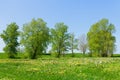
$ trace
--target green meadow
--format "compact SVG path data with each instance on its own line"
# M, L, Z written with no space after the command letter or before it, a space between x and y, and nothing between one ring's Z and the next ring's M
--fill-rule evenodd
M34 60L28 59L0 59L0 80L120 80L120 58L118 57L107 58L91 57L75 57L73 58L69 56L58 58L53 57L49 56L43 56L39 58Z

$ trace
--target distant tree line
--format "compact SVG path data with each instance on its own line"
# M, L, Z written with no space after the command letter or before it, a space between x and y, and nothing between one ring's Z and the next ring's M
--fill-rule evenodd
M19 26L14 22L8 25L7 26L6 31L5 29L1 35L0 33L0 37L2 38L6 45L3 50L4 50L7 55L8 53L8 57L11 58L15 58L18 52L18 46L22 46L20 47L24 48L24 53L28 53L30 58L32 59L36 59L39 56L46 53L46 51L49 45L51 48L51 50L49 52L56 55L56 57L61 57L59 56L63 55L69 51L71 51L72 55L73 58L74 56L74 50L80 50L85 54L87 50L89 51L88 55L92 56L96 55L97 56L107 57L108 56L112 56L114 51L115 51L115 42L116 40L114 35L113 34L115 31L115 27L113 24L109 23L108 19L103 19L92 25L89 31L86 35L84 34L80 36L78 37L80 38L75 38L75 37L74 33L69 33L68 30L68 26L65 24L60 22L55 24L54 28L51 28L47 27L47 24L43 19L40 18L36 19L32 19L32 21L24 24L22 30L18 32ZM21 39L18 39L19 38Z

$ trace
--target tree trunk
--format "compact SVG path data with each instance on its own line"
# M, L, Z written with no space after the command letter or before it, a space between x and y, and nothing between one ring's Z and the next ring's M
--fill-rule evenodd
M86 51L84 47L83 49L83 54L84 56Z
M36 52L32 54L34 55L30 58L32 59L36 59Z
M64 58L65 55L65 52L63 50L62 54Z
M85 51L83 51L83 55L85 55Z
M31 59L36 59L37 57L37 50L36 48L33 52L33 55L31 55Z
M108 53L104 53L100 56L105 57L109 56L106 54Z
M72 50L72 57L74 57L74 52L72 48L71 52Z
M57 58L60 58L61 52L59 48Z

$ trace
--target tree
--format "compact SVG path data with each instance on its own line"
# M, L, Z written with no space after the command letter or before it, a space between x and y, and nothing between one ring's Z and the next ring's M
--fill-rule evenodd
M19 44L17 40L18 40L19 33L18 30L18 25L16 23L12 23L8 25L6 31L5 29L1 35L0 35L4 42L5 42L6 46L4 48L5 53L7 53L9 58L15 58L15 57L17 53L17 47Z
M71 35L70 33L70 37L69 41L70 45L70 49L72 53L72 57L74 57L74 49L77 49L78 44L78 40L74 38L76 37L75 36L73 32Z
M107 57L108 55L113 54L113 53L115 49L115 43L116 39L115 41L115 36L113 36L113 34L115 31L115 26L113 24L109 23L110 22L106 19L103 19L98 22L92 25L87 35L88 43L90 52L93 53L95 53L103 57Z
M32 19L32 21L28 23L23 25L23 31L21 33L21 43L25 48L26 52L29 53L31 59L36 59L38 55L42 54L45 50L49 42L49 29L46 25L46 22L45 22L40 18L36 20L34 19Z
M56 23L55 28L56 29L51 29L51 36L52 40L51 38L52 46L52 50L57 53L57 57L61 57L59 56L65 52L63 51L66 51L68 47L69 43L68 41L69 37L69 33L67 33L68 26L63 23Z
M83 54L85 54L88 47L86 35L84 33L83 36L82 34L78 40L80 40L78 42L78 46L79 50L81 50Z

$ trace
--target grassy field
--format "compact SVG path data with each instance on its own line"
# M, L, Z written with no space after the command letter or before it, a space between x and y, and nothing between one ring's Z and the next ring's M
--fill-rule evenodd
M48 57L43 57L36 60L24 59L0 59L0 80L120 80L120 58L85 58L73 58L67 57L63 58L63 57L59 59L58 58Z

